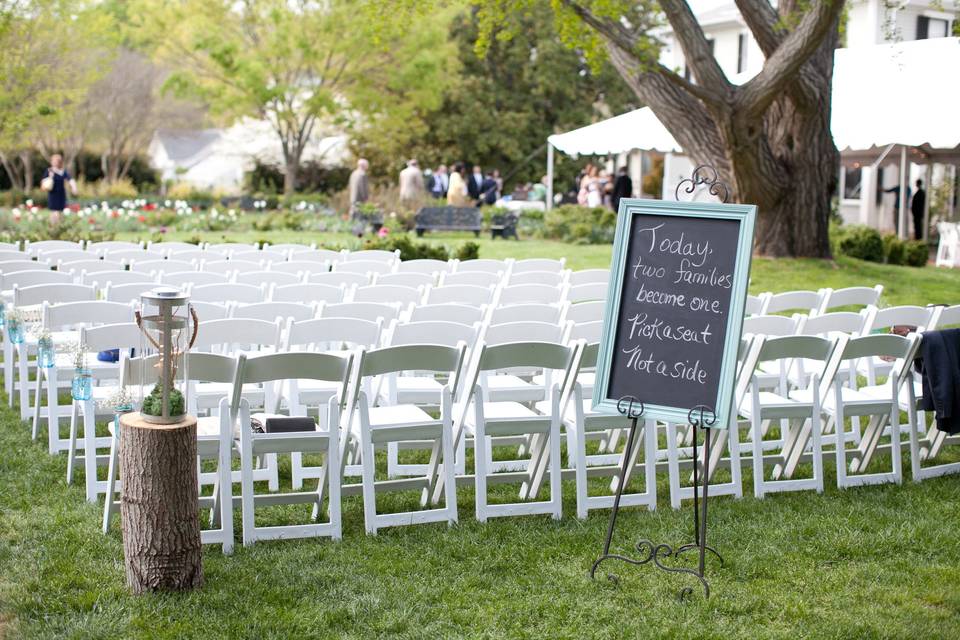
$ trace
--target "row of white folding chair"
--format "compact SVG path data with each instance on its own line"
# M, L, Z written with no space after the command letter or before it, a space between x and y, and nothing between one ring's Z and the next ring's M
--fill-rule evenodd
M755 296L748 296L746 315L766 315L799 310L811 315L819 315L843 307L860 307L877 306L884 287L878 284L873 287L856 286L838 289L826 288L816 290L799 290L776 293L765 292Z

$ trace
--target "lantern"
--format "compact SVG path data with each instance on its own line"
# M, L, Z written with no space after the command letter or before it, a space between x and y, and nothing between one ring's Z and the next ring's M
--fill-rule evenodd
M158 355L155 366L141 369L140 390L141 414L144 421L157 424L174 424L184 420L187 405L186 362L185 354L194 343L198 327L196 315L188 301L188 297L179 290L170 288L157 288L141 296L141 304L135 318L141 331L140 356Z

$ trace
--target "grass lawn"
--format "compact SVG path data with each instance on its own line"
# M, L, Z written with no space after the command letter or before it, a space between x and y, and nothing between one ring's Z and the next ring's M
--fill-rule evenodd
M602 544L609 512L595 510L585 522L574 519L573 483L564 482L564 519L557 522L541 516L494 519L482 525L474 521L472 490L458 491L460 524L450 530L442 524L383 529L377 537L364 536L361 498L345 498L343 542L322 539L260 543L224 558L217 547L204 548L205 587L193 593L131 597L125 590L119 527L105 537L99 532L101 509L84 501L82 485L65 486L65 456L48 457L45 447L30 442L28 427L0 401L0 638L361 638L384 637L421 638L960 638L960 512L958 478L950 477L903 485L838 490L828 463L826 493L775 494L763 500L719 498L711 501L709 540L724 554L728 565L707 568L714 595L706 601L697 593L687 604L677 604L675 591L691 581L643 568L616 566L622 583L591 582L586 575ZM756 291L883 283L887 304L957 301L960 296L960 274L927 268L888 267L844 259L835 262L755 259L752 288ZM680 544L691 537L690 509L671 511L665 474L658 478L659 510L624 509L614 547L626 553L639 537ZM610 248L573 246L541 241L483 241L480 257L567 256L573 268L607 266ZM308 514L308 506L266 510L261 523L282 522ZM392 496L379 503L384 510L411 504L406 496ZM465 236L436 236L439 242L463 241ZM746 494L752 494L752 477L745 468Z

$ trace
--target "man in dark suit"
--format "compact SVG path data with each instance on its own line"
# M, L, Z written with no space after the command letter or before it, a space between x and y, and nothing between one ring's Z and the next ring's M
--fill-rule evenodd
M499 183L492 174L488 174L483 180L480 191L479 204L484 205L495 205L499 197Z
M628 174L628 170L627 166L622 166L619 170L613 189L611 196L611 202L614 211L618 211L621 198L628 198L633 196L633 189L632 180Z
M481 194L483 190L483 183L485 178L479 165L474 165L472 169L472 173L467 179L467 183L468 193L471 200L478 203L481 199Z
M914 234L915 240L923 240L924 227L924 219L926 200L926 193L923 187L923 181L919 179L916 182L916 190L913 195L910 205L914 224Z

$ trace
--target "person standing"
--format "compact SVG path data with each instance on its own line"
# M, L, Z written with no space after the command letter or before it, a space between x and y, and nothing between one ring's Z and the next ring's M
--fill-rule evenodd
M499 197L499 183L494 174L489 174L484 179L481 185L481 191L478 205L495 205Z
M41 181L41 187L48 192L48 208L52 213L54 222L58 219L57 216L67 208L67 187L75 197L78 192L77 183L63 166L63 158L61 154L53 154L50 159L51 166L46 171Z
M614 184L611 196L611 203L614 211L619 211L620 199L632 197L633 191L632 179L628 176L628 170L627 166L623 166L618 170L618 175Z
M479 165L474 165L467 185L469 196L477 205L481 199L481 194L483 190L483 183L485 178Z
M449 184L447 194L447 201L449 205L457 207L463 207L470 206L469 193L466 182L463 177L464 168L462 163L456 163L454 166L449 178Z
M923 181L919 179L915 182L916 190L911 201L911 210L914 226L914 234L915 240L923 240L924 223L926 203L926 193L923 187Z
M445 198L448 190L449 178L446 165L441 164L437 168L430 180L429 189L432 196L437 199L441 199Z
M399 179L399 197L401 206L408 209L416 209L421 205L425 189L423 175L419 167L417 159L411 159L407 162L407 166L400 172Z
M884 190L885 193L890 193L894 194L893 211L893 227L894 233L899 235L900 231L900 194L901 190L899 184ZM905 203L911 203L911 191L909 186L907 186L905 198Z
M360 158L357 163L357 168L350 175L348 184L349 204L351 213L355 213L358 206L366 202L369 198L369 184L367 172L369 165L367 159Z

